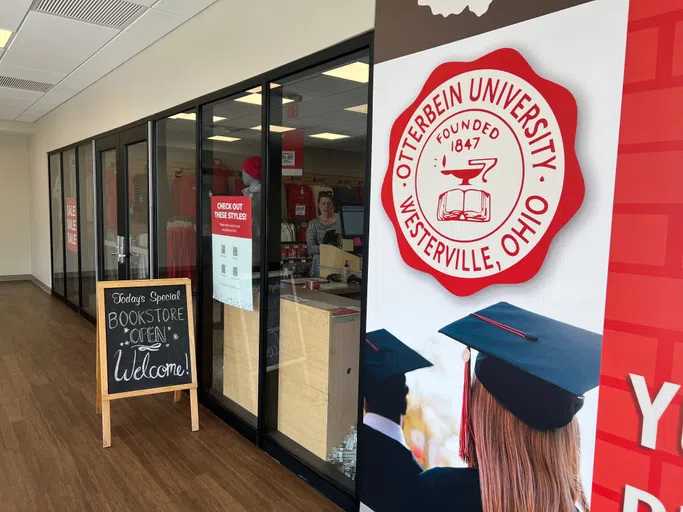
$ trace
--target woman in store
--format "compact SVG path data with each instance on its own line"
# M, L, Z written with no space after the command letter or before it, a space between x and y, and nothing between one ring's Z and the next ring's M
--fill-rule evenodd
M468 346L463 356L466 361L465 388L460 438L460 455L469 468L435 468L421 473L419 499L425 510L465 512L589 512L589 507L580 474L580 433L576 415L584 403L583 394L598 385L601 347L601 336L521 309L506 303L499 303L446 326L440 332ZM470 348L477 350L474 383L470 385Z
M311 277L320 277L320 245L325 242L326 234L328 238L332 235L337 235L341 234L341 228L338 215L335 211L332 193L328 192L321 192L317 199L319 215L316 219L311 220L308 224L306 235L309 255L312 255Z

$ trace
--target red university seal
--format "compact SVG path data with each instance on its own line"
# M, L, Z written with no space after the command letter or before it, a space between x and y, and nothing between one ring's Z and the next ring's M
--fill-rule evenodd
M492 284L514 284L528 281L539 271L553 238L578 210L584 198L584 183L574 147L577 123L577 107L573 95L564 88L538 76L519 53L511 49L501 49L474 61L442 64L432 73L417 99L396 121L391 132L389 165L382 188L383 206L395 228L401 255L408 265L433 276L452 293L459 296L471 295Z

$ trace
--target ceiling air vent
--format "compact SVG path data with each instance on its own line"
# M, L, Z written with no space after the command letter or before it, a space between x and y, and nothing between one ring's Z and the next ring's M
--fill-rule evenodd
M0 76L0 86L11 88L46 93L54 86L52 84L4 76Z
M118 29L123 29L146 10L144 6L124 0L35 0L32 10L40 12Z

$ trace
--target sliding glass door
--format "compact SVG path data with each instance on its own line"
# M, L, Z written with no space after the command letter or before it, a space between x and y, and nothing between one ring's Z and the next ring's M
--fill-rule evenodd
M55 295L61 298L66 296L65 285L64 225L63 190L61 155L60 153L49 155L50 206L52 255L52 290Z
M96 269L97 261L96 257L95 186L95 178L93 160L93 146L91 142L77 147L78 177L78 224L81 277L81 310L87 316L94 320L96 313L96 284L97 280Z
M150 214L149 189L148 133L146 124L116 135L96 140L96 161L102 199L100 210L102 239L100 245L101 280L150 279Z
M65 225L65 269L66 291L66 300L73 307L77 309L80 305L79 249L80 249L78 223L78 186L77 157L75 148L62 153L63 191L63 214Z

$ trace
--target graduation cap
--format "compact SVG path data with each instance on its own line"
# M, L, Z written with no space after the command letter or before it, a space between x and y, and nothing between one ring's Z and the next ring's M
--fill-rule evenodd
M366 334L366 342L364 348L364 363L365 373L369 381L377 383L419 369L434 366L431 362L409 347L388 331L383 328Z
M479 351L475 367L475 374L486 390L494 396L502 406L531 428L542 431L560 428L568 425L583 405L585 392L597 387L599 382L602 341L601 335L501 302L471 314L444 327L438 331L469 347L463 356L466 361L465 390L461 428L461 457L466 460L471 456L471 424L469 420L470 370L469 348Z

